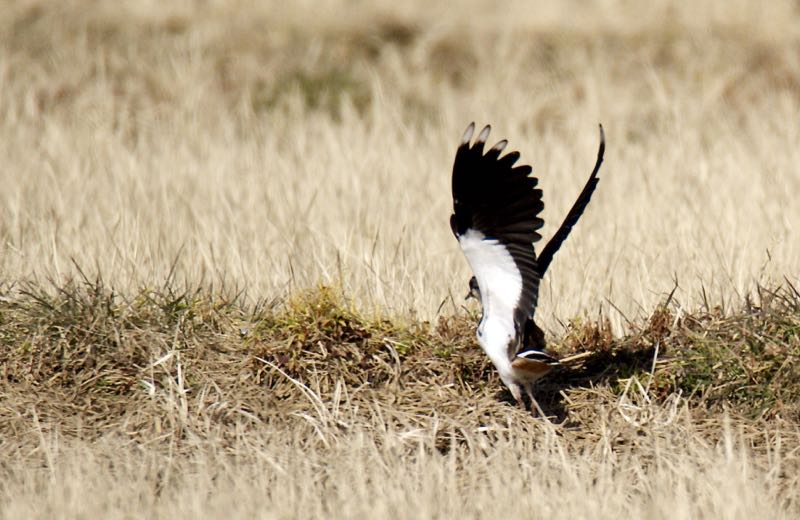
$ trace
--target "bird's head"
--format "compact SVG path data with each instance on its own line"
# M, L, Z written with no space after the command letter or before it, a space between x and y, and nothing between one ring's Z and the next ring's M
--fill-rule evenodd
M475 298L479 302L481 302L481 296L479 286L477 280L475 276L472 276L469 282L469 287L470 289L468 293L465 298L466 301L470 298Z

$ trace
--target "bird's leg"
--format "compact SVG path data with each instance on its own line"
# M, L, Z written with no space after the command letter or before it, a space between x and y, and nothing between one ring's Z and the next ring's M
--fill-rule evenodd
M517 404L517 406L524 410L526 409L523 399L520 385L511 383L508 387Z
M528 396L530 400L531 413L535 416L537 415L543 418L547 416L545 414L534 397L533 392L533 384L530 384L525 387Z

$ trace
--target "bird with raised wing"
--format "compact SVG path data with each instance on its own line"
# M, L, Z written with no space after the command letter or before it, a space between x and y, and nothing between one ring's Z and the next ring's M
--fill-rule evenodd
M534 246L541 238L538 230L545 224L540 215L544 207L541 190L530 166L516 164L521 154L515 151L501 156L508 143L503 139L484 153L485 145L491 129L487 124L471 144L476 125L472 122L466 129L456 154L452 178L452 188L454 212L450 219L451 228L461 247L474 275L470 281L470 294L481 302L482 314L477 330L477 340L498 371L500 377L520 406L524 406L522 395L523 389L533 404L532 385L559 364L558 360L546 353L544 333L534 321L540 282L554 256L584 211L599 181L597 175L603 160L605 145L604 131L600 125L600 143L595 166L584 188L559 228L537 257Z

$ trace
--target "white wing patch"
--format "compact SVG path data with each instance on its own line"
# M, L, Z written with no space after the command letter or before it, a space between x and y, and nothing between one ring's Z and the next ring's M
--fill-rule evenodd
M480 289L483 306L485 314L504 313L511 317L519 300L522 289L522 277L512 257L505 247L496 240L487 238L480 232L470 228L466 233L460 236L458 240L477 280Z
M522 291L522 277L512 257L505 247L496 240L487 238L477 230L471 229L459 237L459 243L478 282L483 310L483 319L479 327L479 341L502 375L506 368L510 368L507 351L508 343L516 333L513 316Z
M474 229L470 229L457 239L477 280L481 293L481 301L483 305L483 311L487 318L497 316L512 318L522 290L522 275L507 249L495 239L487 239L483 233Z

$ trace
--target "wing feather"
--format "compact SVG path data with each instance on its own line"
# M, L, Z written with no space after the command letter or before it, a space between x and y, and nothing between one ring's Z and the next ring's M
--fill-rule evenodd
M465 137L457 151L453 169L452 186L454 212L451 218L451 227L461 246L477 280L484 308L484 314L508 318L515 335L519 339L526 318L534 313L538 291L539 277L533 244L542 238L537 231L545 223L539 216L544 207L541 189L536 188L539 180L531 175L532 169L529 165L514 166L520 156L519 152L512 151L500 157L507 144L505 140L501 141L484 154L484 146L491 127L485 126L472 146L470 140L475 127L472 123L465 133Z

